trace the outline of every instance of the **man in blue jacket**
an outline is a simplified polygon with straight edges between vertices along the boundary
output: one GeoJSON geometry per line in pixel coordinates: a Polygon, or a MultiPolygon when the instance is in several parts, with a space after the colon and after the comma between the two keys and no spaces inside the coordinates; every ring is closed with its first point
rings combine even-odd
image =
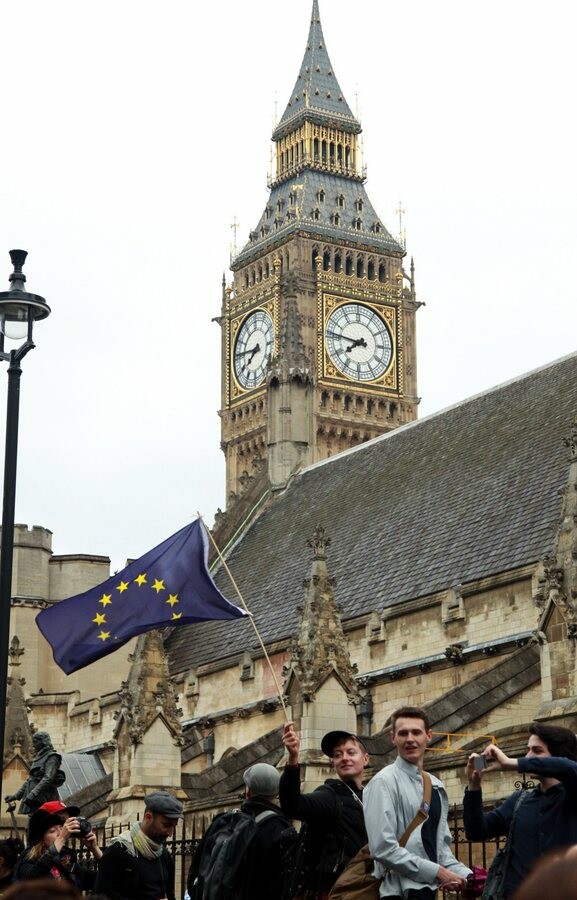
{"type": "Polygon", "coordinates": [[[518,759],[508,757],[498,746],[490,745],[482,752],[487,762],[485,769],[477,770],[473,761],[478,754],[471,754],[467,767],[468,785],[464,798],[464,824],[468,840],[477,841],[509,834],[516,805],[517,809],[511,836],[511,847],[504,887],[506,898],[512,897],[534,863],[543,855],[555,849],[577,843],[577,737],[569,729],[536,722],[530,725],[526,756],[518,759]],[[490,771],[510,771],[529,774],[539,782],[538,788],[526,791],[523,801],[517,806],[521,791],[516,791],[494,810],[484,815],[480,782],[490,771]]]}

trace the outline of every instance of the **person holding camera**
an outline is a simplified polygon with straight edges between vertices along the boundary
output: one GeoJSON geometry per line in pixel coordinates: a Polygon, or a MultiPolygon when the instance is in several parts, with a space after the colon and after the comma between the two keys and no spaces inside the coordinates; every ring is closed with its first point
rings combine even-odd
{"type": "Polygon", "coordinates": [[[64,819],[62,810],[51,812],[45,809],[39,809],[30,816],[28,827],[28,848],[19,858],[14,871],[14,881],[48,878],[65,879],[75,885],[81,890],[92,889],[97,873],[78,863],[76,850],[67,846],[67,840],[78,838],[81,842],[98,861],[102,856],[102,852],[98,846],[96,837],[88,821],[77,816],[70,816],[64,819]]]}
{"type": "Polygon", "coordinates": [[[504,880],[504,896],[508,898],[513,896],[535,862],[548,852],[577,843],[577,739],[572,730],[539,722],[530,724],[526,755],[520,759],[508,757],[497,745],[490,744],[481,754],[471,754],[467,767],[468,786],[464,796],[464,825],[468,841],[483,841],[489,838],[507,835],[509,847],[508,859],[504,880]],[[481,787],[482,779],[492,771],[508,771],[530,775],[540,783],[536,789],[516,791],[494,810],[484,814],[481,787]]]}

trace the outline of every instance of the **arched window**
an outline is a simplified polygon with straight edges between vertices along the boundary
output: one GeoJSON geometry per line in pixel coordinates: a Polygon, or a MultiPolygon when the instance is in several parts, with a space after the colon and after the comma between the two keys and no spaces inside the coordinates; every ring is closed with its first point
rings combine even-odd
{"type": "Polygon", "coordinates": [[[345,269],[346,275],[352,275],[353,273],[353,263],[352,258],[350,254],[347,254],[345,264],[345,269]]]}
{"type": "Polygon", "coordinates": [[[329,271],[331,266],[331,258],[330,251],[326,249],[323,255],[323,270],[325,271],[329,271]]]}
{"type": "Polygon", "coordinates": [[[359,278],[363,277],[364,273],[364,262],[363,257],[359,256],[357,259],[356,268],[356,276],[359,278]]]}
{"type": "Polygon", "coordinates": [[[374,280],[375,278],[375,266],[374,262],[371,258],[368,262],[367,269],[367,275],[369,280],[374,280]]]}
{"type": "Polygon", "coordinates": [[[381,262],[379,265],[378,270],[378,279],[381,283],[386,281],[386,268],[385,264],[381,262]]]}
{"type": "Polygon", "coordinates": [[[336,251],[334,259],[334,272],[338,273],[342,272],[342,257],[340,251],[336,251]]]}

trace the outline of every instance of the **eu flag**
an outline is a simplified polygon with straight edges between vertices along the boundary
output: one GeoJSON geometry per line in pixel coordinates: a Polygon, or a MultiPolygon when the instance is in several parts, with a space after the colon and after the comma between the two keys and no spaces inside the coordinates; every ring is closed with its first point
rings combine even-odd
{"type": "Polygon", "coordinates": [[[208,543],[203,524],[199,518],[98,586],[76,596],[59,602],[39,613],[35,619],[39,628],[52,647],[54,660],[65,673],[69,674],[118,649],[134,636],[152,629],[168,626],[178,626],[200,621],[236,619],[247,615],[245,611],[229,602],[217,588],[208,570],[208,543]]]}

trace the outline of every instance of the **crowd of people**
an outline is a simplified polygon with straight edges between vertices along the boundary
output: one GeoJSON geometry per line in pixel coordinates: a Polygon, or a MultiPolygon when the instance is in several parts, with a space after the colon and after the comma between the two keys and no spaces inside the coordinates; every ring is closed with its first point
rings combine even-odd
{"type": "MultiPolygon", "coordinates": [[[[321,748],[331,762],[335,774],[309,794],[301,791],[300,740],[293,723],[285,725],[283,739],[288,756],[282,772],[265,762],[252,765],[244,773],[245,799],[240,809],[218,815],[196,849],[187,882],[185,900],[320,900],[353,896],[349,874],[358,859],[370,864],[373,893],[383,900],[434,900],[440,890],[469,898],[482,892],[469,868],[453,856],[448,818],[448,799],[442,781],[425,771],[425,754],[433,736],[425,709],[407,706],[397,710],[391,718],[391,737],[397,757],[363,786],[369,755],[361,737],[346,731],[331,731],[322,738],[321,748]]],[[[534,722],[529,730],[526,754],[520,758],[508,757],[495,743],[469,756],[463,810],[465,833],[470,842],[506,837],[506,847],[491,895],[502,900],[539,900],[552,896],[561,900],[577,896],[577,738],[569,729],[534,722]],[[496,770],[530,775],[538,787],[519,789],[489,813],[483,807],[482,782],[496,770]]],[[[91,827],[76,808],[52,799],[30,814],[26,849],[16,838],[0,842],[0,893],[8,900],[46,900],[50,897],[77,898],[84,892],[103,900],[175,900],[175,863],[165,844],[184,815],[181,802],[169,792],[157,791],[146,797],[143,818],[101,850],[91,827]],[[92,865],[82,864],[73,846],[76,839],[94,859],[92,865]]]]}

